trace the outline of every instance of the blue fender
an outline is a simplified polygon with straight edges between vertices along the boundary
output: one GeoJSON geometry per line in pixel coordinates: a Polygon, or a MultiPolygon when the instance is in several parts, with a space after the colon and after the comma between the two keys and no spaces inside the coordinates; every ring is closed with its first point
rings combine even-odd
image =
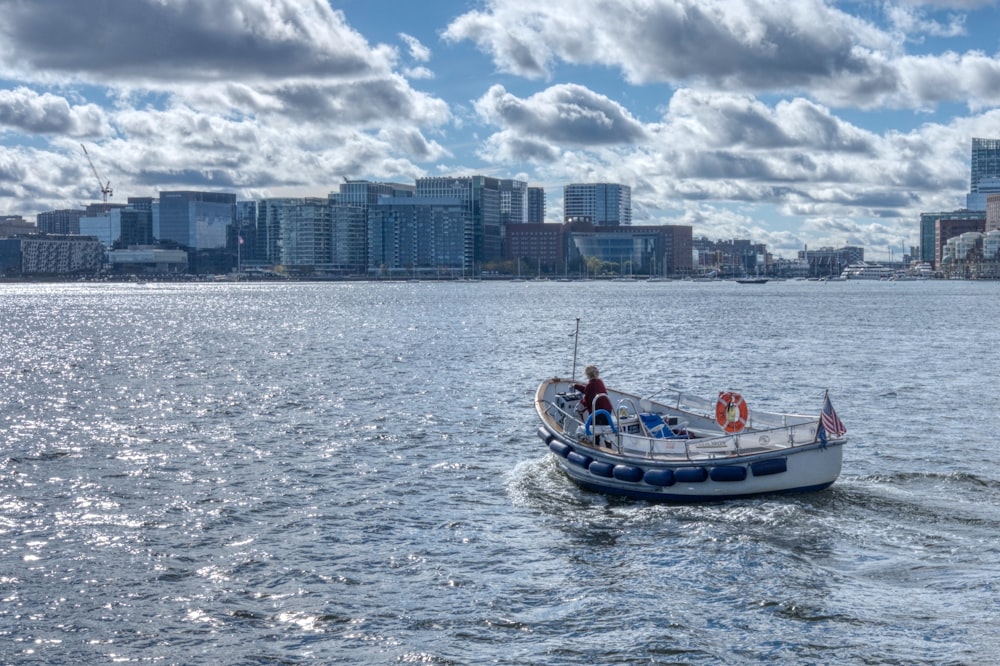
{"type": "Polygon", "coordinates": [[[548,445],[554,438],[555,440],[555,435],[543,427],[539,427],[537,431],[539,438],[543,440],[548,445]]]}
{"type": "Polygon", "coordinates": [[[571,463],[586,469],[591,463],[593,459],[589,456],[571,450],[567,455],[567,460],[571,463]]]}
{"type": "Polygon", "coordinates": [[[556,440],[548,442],[549,450],[561,457],[566,458],[572,450],[572,448],[564,443],[556,440]]]}
{"type": "Polygon", "coordinates": [[[742,481],[746,479],[747,475],[747,467],[739,465],[728,465],[726,466],[720,466],[712,467],[710,471],[710,477],[712,481],[721,482],[727,482],[742,481]]]}
{"type": "Polygon", "coordinates": [[[669,469],[654,469],[645,472],[643,479],[647,484],[657,486],[672,486],[675,482],[675,476],[673,470],[669,469]]]}
{"type": "Polygon", "coordinates": [[[787,471],[787,458],[774,458],[755,462],[750,465],[751,471],[754,476],[762,476],[774,474],[783,473],[787,471]]]}
{"type": "Polygon", "coordinates": [[[639,467],[628,465],[615,465],[613,469],[613,474],[614,478],[622,481],[633,482],[638,482],[642,480],[644,475],[643,470],[639,467]]]}
{"type": "Polygon", "coordinates": [[[604,462],[595,461],[590,464],[588,468],[591,474],[606,478],[611,478],[615,467],[613,464],[604,462]]]}
{"type": "Polygon", "coordinates": [[[677,482],[682,483],[686,483],[693,482],[697,483],[704,482],[708,477],[708,471],[703,467],[697,467],[687,467],[679,468],[674,471],[674,477],[677,482]]]}

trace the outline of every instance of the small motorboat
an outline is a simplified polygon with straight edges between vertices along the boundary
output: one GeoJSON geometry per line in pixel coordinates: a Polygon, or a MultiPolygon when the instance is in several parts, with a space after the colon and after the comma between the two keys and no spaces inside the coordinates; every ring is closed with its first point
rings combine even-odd
{"type": "Polygon", "coordinates": [[[575,381],[561,378],[543,380],[536,392],[535,407],[542,424],[537,431],[563,472],[582,487],[600,492],[657,501],[692,502],[756,496],[764,494],[819,491],[832,485],[840,474],[846,431],[826,394],[821,412],[814,415],[787,414],[751,409],[739,392],[722,390],[714,400],[672,390],[659,392],[655,400],[618,390],[606,389],[614,410],[597,410],[585,418],[579,410],[582,395],[573,388],[575,381]],[[603,413],[605,425],[596,425],[594,416],[603,413]]]}

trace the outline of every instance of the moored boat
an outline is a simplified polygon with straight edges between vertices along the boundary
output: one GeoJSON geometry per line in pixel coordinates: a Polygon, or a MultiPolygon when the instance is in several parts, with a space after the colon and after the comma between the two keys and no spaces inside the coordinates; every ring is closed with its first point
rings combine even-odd
{"type": "Polygon", "coordinates": [[[840,277],[846,280],[889,280],[893,275],[892,269],[877,263],[861,262],[851,264],[844,268],[840,277]]]}
{"type": "Polygon", "coordinates": [[[817,491],[831,486],[840,474],[846,431],[826,396],[821,413],[806,415],[751,410],[740,394],[724,390],[713,400],[673,391],[654,400],[623,391],[606,389],[613,410],[597,410],[588,418],[578,410],[582,396],[573,388],[575,381],[557,378],[542,381],[536,392],[535,405],[541,424],[537,434],[547,445],[560,469],[582,488],[656,501],[701,501],[755,496],[760,494],[817,491]],[[602,413],[607,425],[594,425],[594,416],[602,413]]]}

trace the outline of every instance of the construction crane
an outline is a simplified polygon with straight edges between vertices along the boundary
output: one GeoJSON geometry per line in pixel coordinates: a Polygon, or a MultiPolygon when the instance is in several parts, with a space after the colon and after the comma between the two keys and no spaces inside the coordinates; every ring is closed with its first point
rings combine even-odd
{"type": "Polygon", "coordinates": [[[80,143],[81,147],[87,159],[93,173],[98,182],[103,198],[103,202],[106,206],[109,197],[112,196],[112,189],[110,184],[110,180],[105,183],[102,181],[90,156],[84,144],[80,143]]]}

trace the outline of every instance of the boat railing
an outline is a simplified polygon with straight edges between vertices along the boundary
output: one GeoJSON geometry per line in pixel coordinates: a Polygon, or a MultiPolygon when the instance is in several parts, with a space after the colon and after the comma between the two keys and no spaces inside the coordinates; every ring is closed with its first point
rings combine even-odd
{"type": "MultiPolygon", "coordinates": [[[[816,421],[816,416],[770,412],[765,410],[755,409],[750,406],[750,419],[747,425],[749,429],[764,430],[793,426],[816,421]]],[[[660,402],[680,411],[687,412],[709,420],[715,420],[716,402],[698,395],[687,394],[677,389],[670,391],[673,395],[667,399],[659,399],[660,402]]]]}
{"type": "Polygon", "coordinates": [[[625,454],[640,455],[652,460],[657,459],[672,460],[681,459],[694,461],[782,450],[810,444],[816,441],[817,421],[767,428],[738,433],[689,439],[684,438],[664,439],[626,433],[619,433],[620,451],[625,454]]]}

